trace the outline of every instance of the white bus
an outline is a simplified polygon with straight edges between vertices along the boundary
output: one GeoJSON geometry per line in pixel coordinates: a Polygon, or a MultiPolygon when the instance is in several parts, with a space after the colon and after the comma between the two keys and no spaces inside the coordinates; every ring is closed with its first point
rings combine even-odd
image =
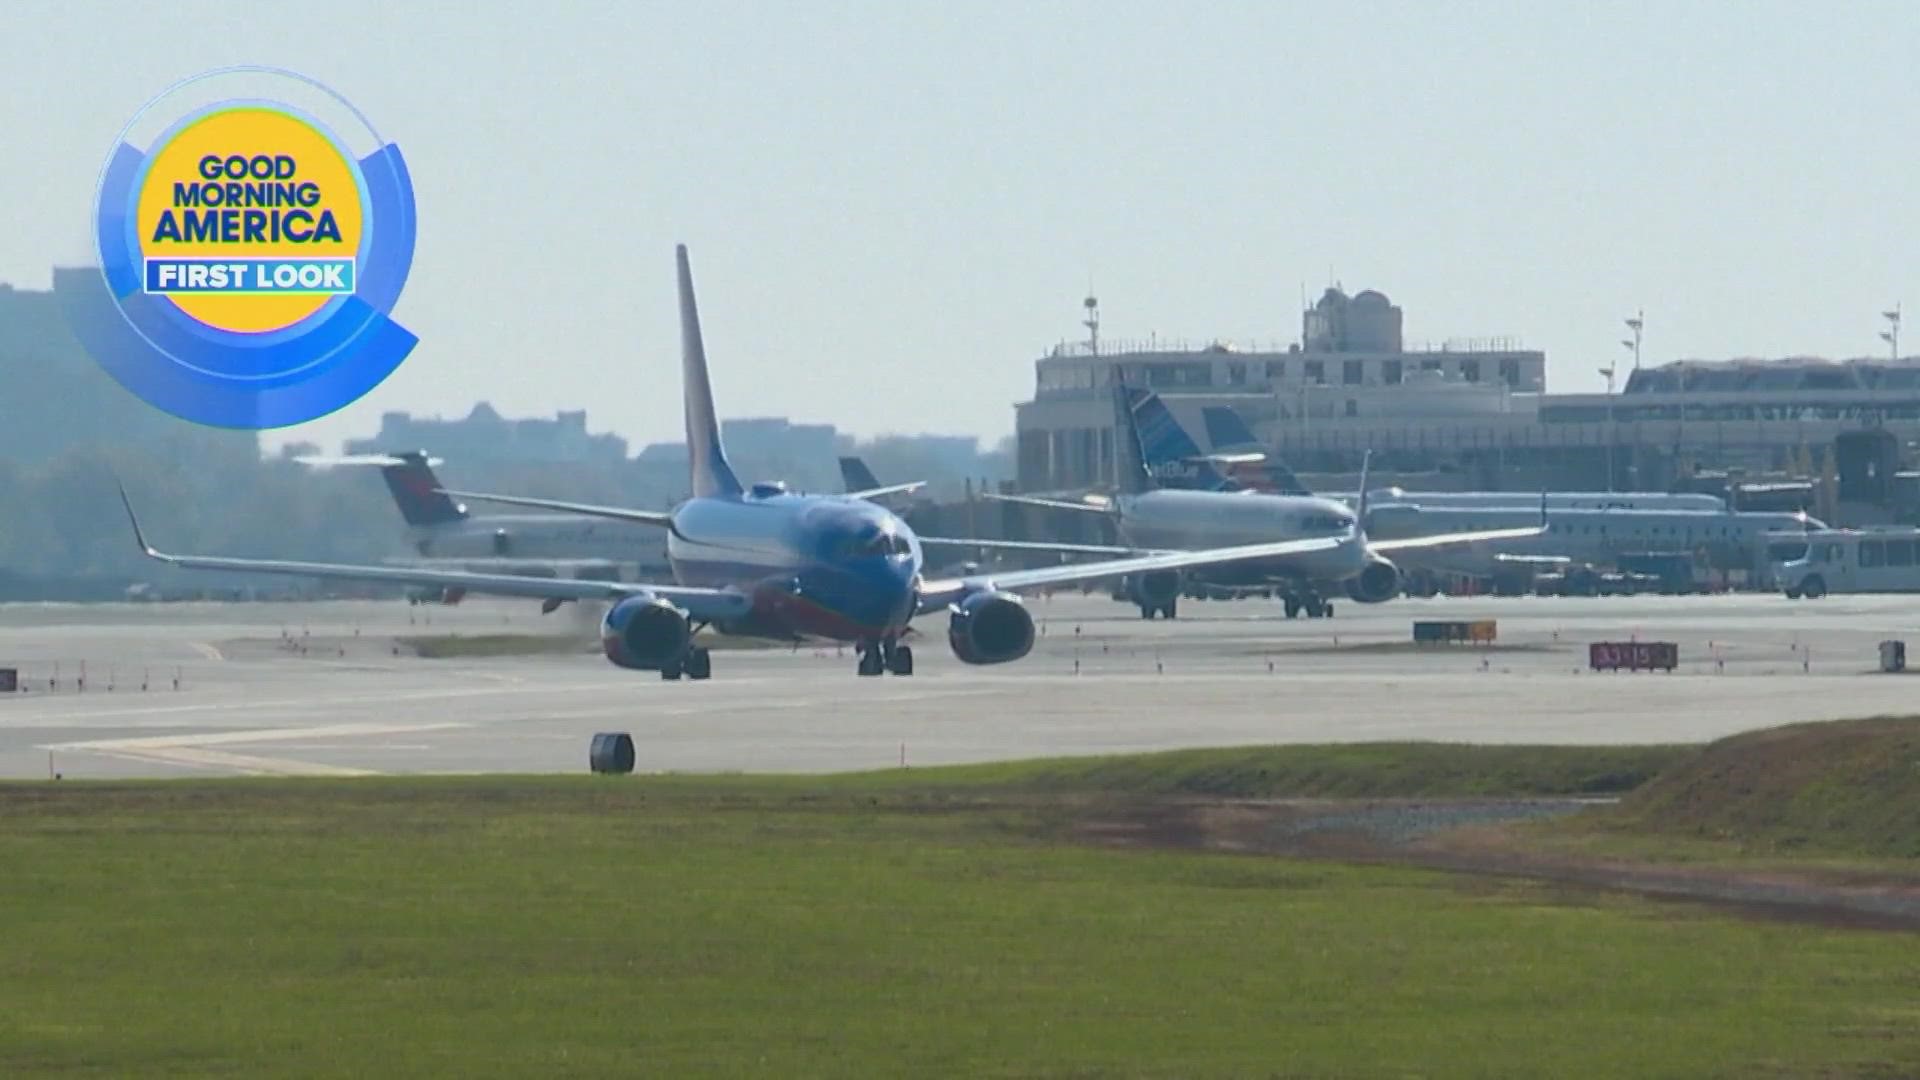
{"type": "Polygon", "coordinates": [[[1773,575],[1788,598],[1817,598],[1832,593],[1891,593],[1920,592],[1920,529],[1896,528],[1859,530],[1830,529],[1805,533],[1805,552],[1800,557],[1776,563],[1773,575]]]}

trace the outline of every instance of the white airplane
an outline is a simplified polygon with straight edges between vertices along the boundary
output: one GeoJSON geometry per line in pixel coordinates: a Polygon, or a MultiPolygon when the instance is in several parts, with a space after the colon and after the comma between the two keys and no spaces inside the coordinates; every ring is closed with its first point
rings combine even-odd
{"type": "MultiPolygon", "coordinates": [[[[1088,554],[1131,554],[1146,550],[1195,550],[1288,538],[1333,539],[1333,545],[1320,550],[1191,571],[1195,582],[1222,588],[1278,588],[1289,618],[1303,612],[1310,618],[1332,615],[1328,594],[1339,589],[1363,604],[1387,601],[1400,593],[1402,575],[1389,555],[1421,549],[1523,539],[1543,533],[1545,510],[1537,511],[1535,525],[1511,524],[1495,528],[1386,540],[1370,538],[1367,528],[1368,501],[1363,495],[1356,509],[1330,498],[1255,492],[1165,488],[1149,462],[1176,462],[1188,469],[1208,469],[1212,466],[1180,451],[1192,442],[1153,392],[1115,385],[1121,491],[1111,498],[1094,496],[1082,501],[988,494],[987,499],[1108,516],[1126,546],[1109,548],[1085,545],[1030,543],[1025,547],[1088,554]]],[[[1184,584],[1180,572],[1157,572],[1129,576],[1128,592],[1144,618],[1174,617],[1184,584]]],[[[1367,466],[1363,464],[1360,490],[1365,493],[1367,466]]]]}
{"type": "MultiPolygon", "coordinates": [[[[1613,566],[1622,554],[1711,551],[1745,554],[1756,567],[1765,562],[1769,533],[1804,532],[1825,527],[1819,520],[1798,512],[1751,512],[1609,508],[1599,509],[1554,509],[1548,529],[1538,535],[1457,549],[1434,549],[1418,559],[1420,569],[1483,577],[1493,576],[1503,558],[1564,557],[1576,562],[1613,566]]],[[[1440,507],[1407,504],[1373,506],[1368,515],[1368,532],[1382,537],[1413,538],[1462,530],[1495,529],[1522,521],[1528,512],[1510,506],[1440,507]]]]}

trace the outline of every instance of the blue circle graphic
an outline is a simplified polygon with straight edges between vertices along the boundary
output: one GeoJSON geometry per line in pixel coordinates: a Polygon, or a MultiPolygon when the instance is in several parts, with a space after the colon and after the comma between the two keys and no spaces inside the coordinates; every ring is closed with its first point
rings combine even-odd
{"type": "MultiPolygon", "coordinates": [[[[97,285],[69,291],[63,300],[69,321],[81,342],[109,374],[134,394],[174,416],[212,426],[258,430],[293,425],[327,415],[358,399],[386,378],[410,353],[418,339],[389,316],[410,271],[417,231],[412,183],[398,146],[385,141],[345,98],[306,76],[281,69],[250,66],[220,69],[181,81],[142,108],[123,130],[101,173],[94,218],[101,271],[97,285]],[[164,296],[145,291],[145,265],[135,232],[134,201],[150,155],[129,138],[135,127],[156,117],[174,116],[167,133],[213,108],[263,104],[303,118],[344,148],[349,145],[313,115],[320,108],[348,121],[358,149],[347,156],[362,182],[363,232],[350,294],[336,296],[302,321],[272,332],[244,333],[212,327],[189,317],[164,296]],[[245,83],[245,94],[223,94],[222,83],[245,83]],[[274,86],[271,96],[259,92],[262,82],[274,86]]],[[[164,146],[166,135],[147,145],[164,146]]]]}

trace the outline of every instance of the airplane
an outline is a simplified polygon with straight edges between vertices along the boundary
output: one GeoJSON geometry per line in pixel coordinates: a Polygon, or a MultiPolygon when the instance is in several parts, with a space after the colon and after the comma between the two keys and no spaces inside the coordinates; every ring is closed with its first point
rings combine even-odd
{"type": "Polygon", "coordinates": [[[409,567],[375,566],[167,553],[148,542],[124,486],[120,492],[137,545],[145,556],[184,569],[389,583],[539,599],[547,612],[569,601],[607,601],[601,625],[602,653],[621,669],[656,671],[665,680],[710,678],[711,652],[695,642],[702,630],[794,640],[813,638],[851,642],[857,647],[859,676],[909,675],[915,670],[912,648],[901,640],[916,616],[945,612],[949,647],[966,665],[1004,664],[1026,656],[1036,640],[1033,618],[1017,594],[1029,590],[1129,575],[1151,575],[1265,560],[1306,558],[1355,550],[1349,539],[1329,533],[1201,549],[1138,553],[1081,563],[928,580],[923,574],[923,545],[981,546],[980,541],[919,538],[899,516],[866,498],[789,493],[779,484],[742,485],[728,460],[719,433],[688,255],[684,244],[676,249],[685,419],[692,495],[670,511],[647,511],[514,496],[448,492],[450,496],[656,526],[665,529],[673,582],[618,582],[409,567]]]}
{"type": "MultiPolygon", "coordinates": [[[[433,467],[443,462],[416,449],[382,454],[303,455],[294,459],[309,466],[378,466],[406,528],[407,541],[415,556],[383,560],[385,564],[564,577],[589,577],[610,580],[633,579],[665,565],[664,543],[635,546],[639,530],[580,515],[534,514],[493,514],[477,516],[445,493],[433,467]]],[[[410,602],[456,604],[465,596],[462,590],[418,589],[408,592],[410,602]]]]}
{"type": "MultiPolygon", "coordinates": [[[[1724,556],[1744,556],[1755,566],[1765,565],[1770,537],[1825,528],[1824,523],[1802,512],[1669,510],[1658,509],[1558,507],[1547,532],[1482,548],[1431,551],[1418,558],[1419,569],[1477,577],[1494,577],[1503,562],[1551,557],[1599,565],[1617,565],[1621,555],[1708,551],[1724,556]]],[[[1438,506],[1384,504],[1372,508],[1367,527],[1377,535],[1404,538],[1461,529],[1492,528],[1512,523],[1525,512],[1513,506],[1438,506]]]]}
{"type": "MultiPolygon", "coordinates": [[[[1233,589],[1279,587],[1286,616],[1328,617],[1333,613],[1326,594],[1338,587],[1359,603],[1379,603],[1399,595],[1401,572],[1388,555],[1401,551],[1527,538],[1545,530],[1544,507],[1538,524],[1379,541],[1368,538],[1366,484],[1370,455],[1362,462],[1361,497],[1355,509],[1333,499],[1233,490],[1226,477],[1197,447],[1156,394],[1120,383],[1114,384],[1120,492],[1112,498],[1093,496],[1079,501],[983,493],[987,499],[1108,516],[1126,546],[1102,549],[1081,545],[1061,545],[1063,552],[1135,553],[1141,550],[1199,550],[1279,537],[1332,539],[1332,547],[1216,566],[1196,566],[1189,577],[1205,586],[1233,589]]],[[[1144,619],[1175,617],[1184,585],[1182,572],[1166,569],[1129,575],[1128,593],[1144,619]]]]}
{"type": "MultiPolygon", "coordinates": [[[[1446,573],[1492,578],[1508,565],[1546,560],[1616,565],[1620,554],[1662,550],[1695,551],[1703,546],[1727,554],[1748,552],[1755,563],[1762,561],[1768,532],[1802,532],[1821,523],[1800,513],[1730,512],[1724,499],[1706,493],[1592,492],[1547,492],[1537,496],[1516,492],[1452,492],[1408,491],[1393,487],[1370,490],[1366,527],[1371,537],[1392,539],[1521,525],[1536,512],[1530,506],[1539,498],[1554,514],[1546,532],[1499,543],[1430,549],[1404,561],[1416,576],[1446,573]]],[[[1210,438],[1219,450],[1239,450],[1258,443],[1231,407],[1217,406],[1204,408],[1210,438]]],[[[1351,504],[1355,496],[1341,496],[1351,504]]]]}
{"type": "MultiPolygon", "coordinates": [[[[1229,406],[1207,406],[1201,411],[1216,460],[1230,463],[1229,479],[1241,486],[1257,490],[1299,494],[1311,493],[1283,463],[1270,457],[1236,410],[1229,406]]],[[[1566,492],[1547,492],[1548,505],[1555,509],[1615,509],[1725,511],[1728,505],[1721,497],[1704,493],[1620,492],[1566,492]]],[[[1528,492],[1468,491],[1408,491],[1395,486],[1372,491],[1369,498],[1377,506],[1392,504],[1412,504],[1424,507],[1498,507],[1521,509],[1535,505],[1538,496],[1528,492]]],[[[1353,506],[1356,496],[1343,494],[1336,496],[1353,506]]]]}
{"type": "Polygon", "coordinates": [[[925,480],[891,485],[881,485],[875,475],[859,456],[839,456],[838,462],[848,497],[868,499],[890,504],[894,501],[892,496],[908,494],[917,491],[925,486],[925,480]]]}

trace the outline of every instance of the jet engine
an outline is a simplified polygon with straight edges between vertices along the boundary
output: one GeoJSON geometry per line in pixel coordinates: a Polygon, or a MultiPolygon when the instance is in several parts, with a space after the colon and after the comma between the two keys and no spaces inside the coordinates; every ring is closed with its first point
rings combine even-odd
{"type": "Polygon", "coordinates": [[[1393,563],[1374,555],[1359,574],[1347,580],[1346,587],[1350,598],[1363,603],[1381,603],[1393,598],[1400,593],[1401,574],[1393,563]]]}
{"type": "Polygon", "coordinates": [[[685,653],[691,638],[691,629],[683,612],[667,601],[651,597],[636,596],[623,599],[609,609],[602,623],[601,637],[604,654],[615,665],[628,669],[657,670],[685,653]]]}
{"type": "Polygon", "coordinates": [[[953,608],[949,626],[949,641],[954,654],[965,663],[981,665],[1003,663],[1021,659],[1031,650],[1035,639],[1033,619],[1023,604],[1015,595],[1001,592],[977,592],[959,601],[953,608]]]}
{"type": "Polygon", "coordinates": [[[1181,575],[1176,571],[1158,571],[1129,577],[1130,596],[1136,603],[1157,609],[1178,599],[1181,591],[1181,575]]]}

